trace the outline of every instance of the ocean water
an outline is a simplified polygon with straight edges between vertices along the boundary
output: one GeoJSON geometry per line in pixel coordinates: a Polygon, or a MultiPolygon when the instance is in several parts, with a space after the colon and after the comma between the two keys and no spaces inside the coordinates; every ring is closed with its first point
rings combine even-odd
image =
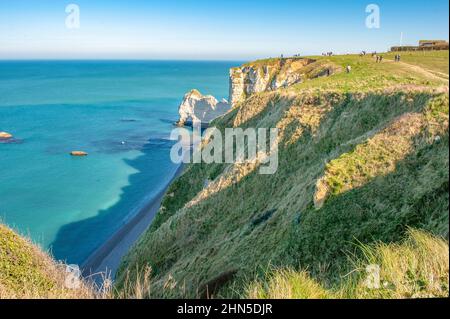
{"type": "Polygon", "coordinates": [[[178,115],[178,106],[187,91],[195,87],[205,94],[211,94],[220,99],[228,96],[228,70],[241,62],[123,61],[13,61],[0,63],[0,130],[13,134],[15,139],[0,143],[0,220],[52,252],[57,259],[72,263],[81,263],[166,185],[178,167],[169,158],[170,147],[175,143],[168,138],[178,115]],[[73,158],[68,153],[73,150],[82,150],[89,153],[89,157],[73,158]]]}

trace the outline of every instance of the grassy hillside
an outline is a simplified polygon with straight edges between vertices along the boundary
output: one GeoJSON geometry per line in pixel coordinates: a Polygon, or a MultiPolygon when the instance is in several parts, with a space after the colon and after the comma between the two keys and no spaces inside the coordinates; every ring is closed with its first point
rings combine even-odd
{"type": "MultiPolygon", "coordinates": [[[[355,269],[353,260],[361,260],[363,255],[359,245],[375,245],[382,250],[387,247],[408,258],[414,244],[395,244],[402,241],[410,228],[419,229],[447,239],[438,241],[448,248],[448,135],[448,82],[444,75],[411,64],[386,61],[378,65],[371,57],[347,56],[317,57],[319,65],[332,64],[341,68],[352,65],[352,72],[313,79],[286,89],[253,95],[215,123],[222,131],[226,127],[279,127],[279,168],[275,175],[258,175],[258,164],[203,164],[189,165],[182,176],[173,183],[153,224],[125,259],[118,277],[118,288],[123,287],[126,278],[136,278],[136,271],[152,268],[150,297],[245,297],[249,286],[256,278],[260,286],[270,289],[273,276],[267,276],[267,269],[290,269],[288,273],[281,273],[281,278],[288,278],[292,274],[311,281],[312,286],[322,287],[324,296],[339,290],[344,285],[342,277],[355,269]],[[205,180],[212,181],[205,187],[205,180]]],[[[448,295],[448,285],[437,293],[427,289],[430,295],[448,295]]],[[[437,59],[448,67],[448,55],[437,59]]],[[[390,297],[415,295],[393,293],[390,297]]],[[[448,267],[439,273],[448,275],[448,267]]],[[[263,290],[262,295],[272,296],[263,290]]]]}
{"type": "Polygon", "coordinates": [[[93,287],[84,283],[77,289],[68,289],[65,283],[66,278],[65,265],[56,263],[51,257],[29,241],[21,237],[11,230],[0,224],[0,299],[52,299],[75,298],[93,298],[98,296],[94,291],[93,287]]]}

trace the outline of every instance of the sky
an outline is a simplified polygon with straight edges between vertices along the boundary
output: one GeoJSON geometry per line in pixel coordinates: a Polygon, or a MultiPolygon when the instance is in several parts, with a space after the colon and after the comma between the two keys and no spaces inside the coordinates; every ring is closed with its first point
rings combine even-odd
{"type": "Polygon", "coordinates": [[[306,1],[296,0],[209,0],[154,0],[0,0],[0,59],[164,59],[207,60],[250,60],[258,58],[297,54],[312,55],[330,51],[337,53],[355,53],[364,50],[381,52],[401,43],[415,45],[421,39],[449,39],[449,0],[310,0],[306,1]],[[368,28],[365,21],[372,12],[366,13],[366,6],[374,3],[380,8],[379,28],[368,28]],[[79,9],[79,28],[75,28],[73,12],[66,13],[66,6],[74,3],[79,9]]]}

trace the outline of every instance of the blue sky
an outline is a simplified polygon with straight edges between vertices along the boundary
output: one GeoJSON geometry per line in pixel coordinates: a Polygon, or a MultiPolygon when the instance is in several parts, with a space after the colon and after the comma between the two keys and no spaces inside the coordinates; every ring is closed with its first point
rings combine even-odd
{"type": "Polygon", "coordinates": [[[218,59],[239,60],[299,53],[304,54],[319,54],[325,50],[341,53],[378,50],[383,52],[393,45],[398,45],[403,31],[403,44],[415,44],[421,39],[448,39],[449,13],[448,0],[378,0],[313,0],[305,1],[281,0],[277,1],[249,0],[196,1],[192,0],[177,1],[127,0],[0,0],[0,59],[201,59],[218,59]],[[77,4],[80,9],[80,29],[68,29],[65,24],[66,16],[65,7],[71,3],[77,4]],[[366,6],[373,3],[380,7],[380,29],[366,29],[366,6]]]}

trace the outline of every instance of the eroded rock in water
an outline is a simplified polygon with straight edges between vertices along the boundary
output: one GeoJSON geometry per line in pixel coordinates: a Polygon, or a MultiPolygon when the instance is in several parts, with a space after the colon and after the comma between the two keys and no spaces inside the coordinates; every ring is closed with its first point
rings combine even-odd
{"type": "Polygon", "coordinates": [[[69,154],[72,156],[79,157],[83,157],[88,155],[88,153],[87,152],[79,151],[73,151],[69,154]]]}
{"type": "Polygon", "coordinates": [[[201,123],[202,125],[209,124],[213,120],[225,114],[230,110],[230,106],[226,100],[219,101],[214,97],[210,95],[203,96],[199,91],[194,89],[186,94],[179,108],[179,113],[180,117],[178,125],[185,125],[188,123],[201,123]]]}
{"type": "Polygon", "coordinates": [[[0,139],[5,139],[3,140],[10,139],[14,136],[12,134],[5,132],[0,132],[0,139]]]}

